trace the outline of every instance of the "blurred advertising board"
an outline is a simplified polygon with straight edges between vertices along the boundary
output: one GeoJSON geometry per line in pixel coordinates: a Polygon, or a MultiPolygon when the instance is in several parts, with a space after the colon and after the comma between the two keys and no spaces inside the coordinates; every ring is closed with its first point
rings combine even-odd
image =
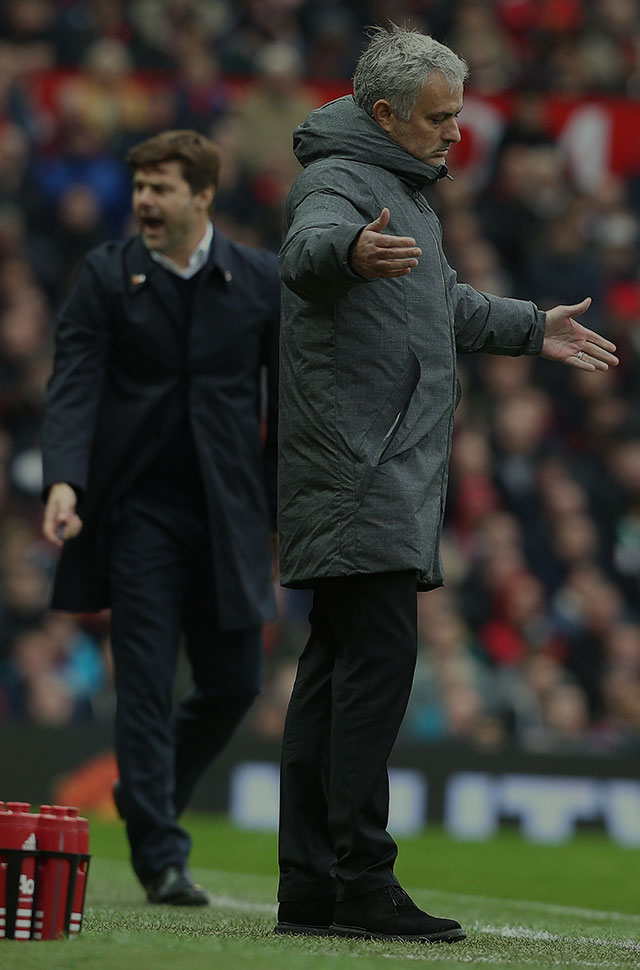
{"type": "MultiPolygon", "coordinates": [[[[411,835],[431,824],[441,824],[457,839],[488,840],[503,827],[517,828],[527,840],[556,844],[570,839],[581,828],[601,829],[618,845],[640,848],[640,778],[636,757],[534,754],[515,749],[488,752],[466,749],[461,746],[423,745],[395,749],[390,767],[390,829],[397,835],[411,835]]],[[[117,775],[110,724],[92,724],[54,728],[5,723],[0,761],[0,797],[40,803],[56,802],[77,804],[82,813],[115,817],[110,788],[117,775]]],[[[249,729],[243,729],[199,784],[192,806],[193,810],[228,813],[237,825],[251,829],[275,830],[277,824],[279,743],[256,737],[249,729]]]]}

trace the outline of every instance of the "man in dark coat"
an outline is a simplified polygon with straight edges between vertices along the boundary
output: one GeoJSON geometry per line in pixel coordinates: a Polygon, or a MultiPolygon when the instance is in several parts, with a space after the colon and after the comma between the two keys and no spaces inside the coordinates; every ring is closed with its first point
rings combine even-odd
{"type": "Polygon", "coordinates": [[[117,698],[116,747],[120,776],[116,802],[126,822],[134,870],[152,902],[199,905],[209,901],[205,890],[195,885],[187,867],[190,839],[177,821],[205,767],[222,748],[260,689],[262,666],[262,622],[274,615],[272,568],[276,560],[275,499],[279,285],[275,255],[233,244],[210,221],[220,162],[217,146],[193,131],[176,131],[160,134],[133,148],[127,159],[133,175],[133,208],[141,233],[126,241],[106,243],[88,254],[57,323],[54,372],[49,385],[43,432],[45,507],[43,534],[62,548],[53,591],[52,608],[89,612],[111,606],[111,637],[117,698]],[[182,634],[193,673],[194,687],[171,720],[175,668],[182,634]]]}
{"type": "Polygon", "coordinates": [[[444,582],[439,552],[455,406],[457,402],[456,353],[539,354],[591,372],[616,363],[613,345],[574,320],[591,302],[543,312],[531,303],[491,296],[459,282],[443,254],[440,224],[424,192],[446,173],[447,150],[461,138],[456,119],[462,107],[466,65],[448,48],[425,35],[393,26],[375,31],[356,68],[353,97],[341,98],[313,112],[294,134],[294,150],[304,169],[294,184],[286,206],[286,236],[280,255],[283,296],[280,400],[279,523],[282,584],[314,589],[310,636],[300,661],[284,730],[281,779],[279,921],[276,931],[450,942],[465,936],[458,921],[433,917],[416,908],[393,874],[397,848],[386,829],[388,809],[387,761],[403,717],[411,688],[417,649],[417,589],[430,589],[444,582]]]}

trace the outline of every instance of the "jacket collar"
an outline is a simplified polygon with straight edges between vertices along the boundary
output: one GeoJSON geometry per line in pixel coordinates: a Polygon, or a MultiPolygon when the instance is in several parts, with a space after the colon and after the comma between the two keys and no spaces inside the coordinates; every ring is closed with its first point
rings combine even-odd
{"type": "MultiPolygon", "coordinates": [[[[167,289],[161,284],[168,272],[162,265],[152,258],[140,235],[136,235],[131,241],[127,262],[128,277],[127,281],[129,292],[134,292],[143,288],[147,282],[151,282],[155,286],[161,285],[164,293],[167,289]]],[[[208,259],[200,272],[203,276],[208,276],[210,272],[215,271],[228,283],[232,281],[232,249],[229,241],[219,230],[215,229],[209,252],[208,259]]]]}
{"type": "Polygon", "coordinates": [[[170,272],[183,279],[189,279],[198,273],[208,261],[213,235],[213,224],[208,220],[204,234],[190,256],[187,267],[180,267],[170,258],[160,251],[150,250],[151,258],[170,272]]]}
{"type": "Polygon", "coordinates": [[[404,181],[418,189],[448,175],[447,165],[431,166],[417,158],[395,143],[373,118],[355,103],[353,96],[349,95],[335,100],[311,112],[307,119],[294,130],[294,153],[304,167],[316,161],[328,158],[339,158],[374,165],[391,172],[404,181]]]}
{"type": "MultiPolygon", "coordinates": [[[[152,258],[150,253],[139,235],[132,239],[125,260],[125,265],[128,276],[127,282],[129,294],[133,296],[144,291],[149,285],[174,325],[180,328],[184,325],[181,302],[178,291],[171,277],[171,273],[152,258]]],[[[220,275],[226,286],[232,282],[232,250],[229,242],[219,231],[215,230],[207,261],[197,276],[195,284],[198,292],[212,272],[220,275]]]]}

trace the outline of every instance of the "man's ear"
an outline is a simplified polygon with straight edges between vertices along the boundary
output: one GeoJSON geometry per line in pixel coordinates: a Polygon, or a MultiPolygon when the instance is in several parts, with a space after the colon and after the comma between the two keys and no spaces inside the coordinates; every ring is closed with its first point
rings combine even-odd
{"type": "Polygon", "coordinates": [[[389,132],[394,129],[397,118],[389,102],[385,99],[380,99],[374,103],[372,111],[374,120],[386,131],[389,132]]]}
{"type": "Polygon", "coordinates": [[[215,197],[215,187],[211,185],[206,187],[198,192],[198,196],[202,199],[203,205],[203,209],[209,210],[211,208],[213,201],[215,197]]]}

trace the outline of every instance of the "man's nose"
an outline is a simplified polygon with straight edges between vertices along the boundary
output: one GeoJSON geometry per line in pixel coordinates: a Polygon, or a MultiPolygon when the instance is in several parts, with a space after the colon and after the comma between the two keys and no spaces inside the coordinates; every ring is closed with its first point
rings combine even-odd
{"type": "Polygon", "coordinates": [[[153,204],[154,200],[154,194],[152,190],[149,186],[144,186],[136,190],[136,197],[139,204],[144,204],[149,205],[153,204]]]}
{"type": "Polygon", "coordinates": [[[450,143],[456,143],[460,142],[462,136],[460,130],[457,119],[453,117],[445,129],[443,136],[446,141],[450,143]]]}

